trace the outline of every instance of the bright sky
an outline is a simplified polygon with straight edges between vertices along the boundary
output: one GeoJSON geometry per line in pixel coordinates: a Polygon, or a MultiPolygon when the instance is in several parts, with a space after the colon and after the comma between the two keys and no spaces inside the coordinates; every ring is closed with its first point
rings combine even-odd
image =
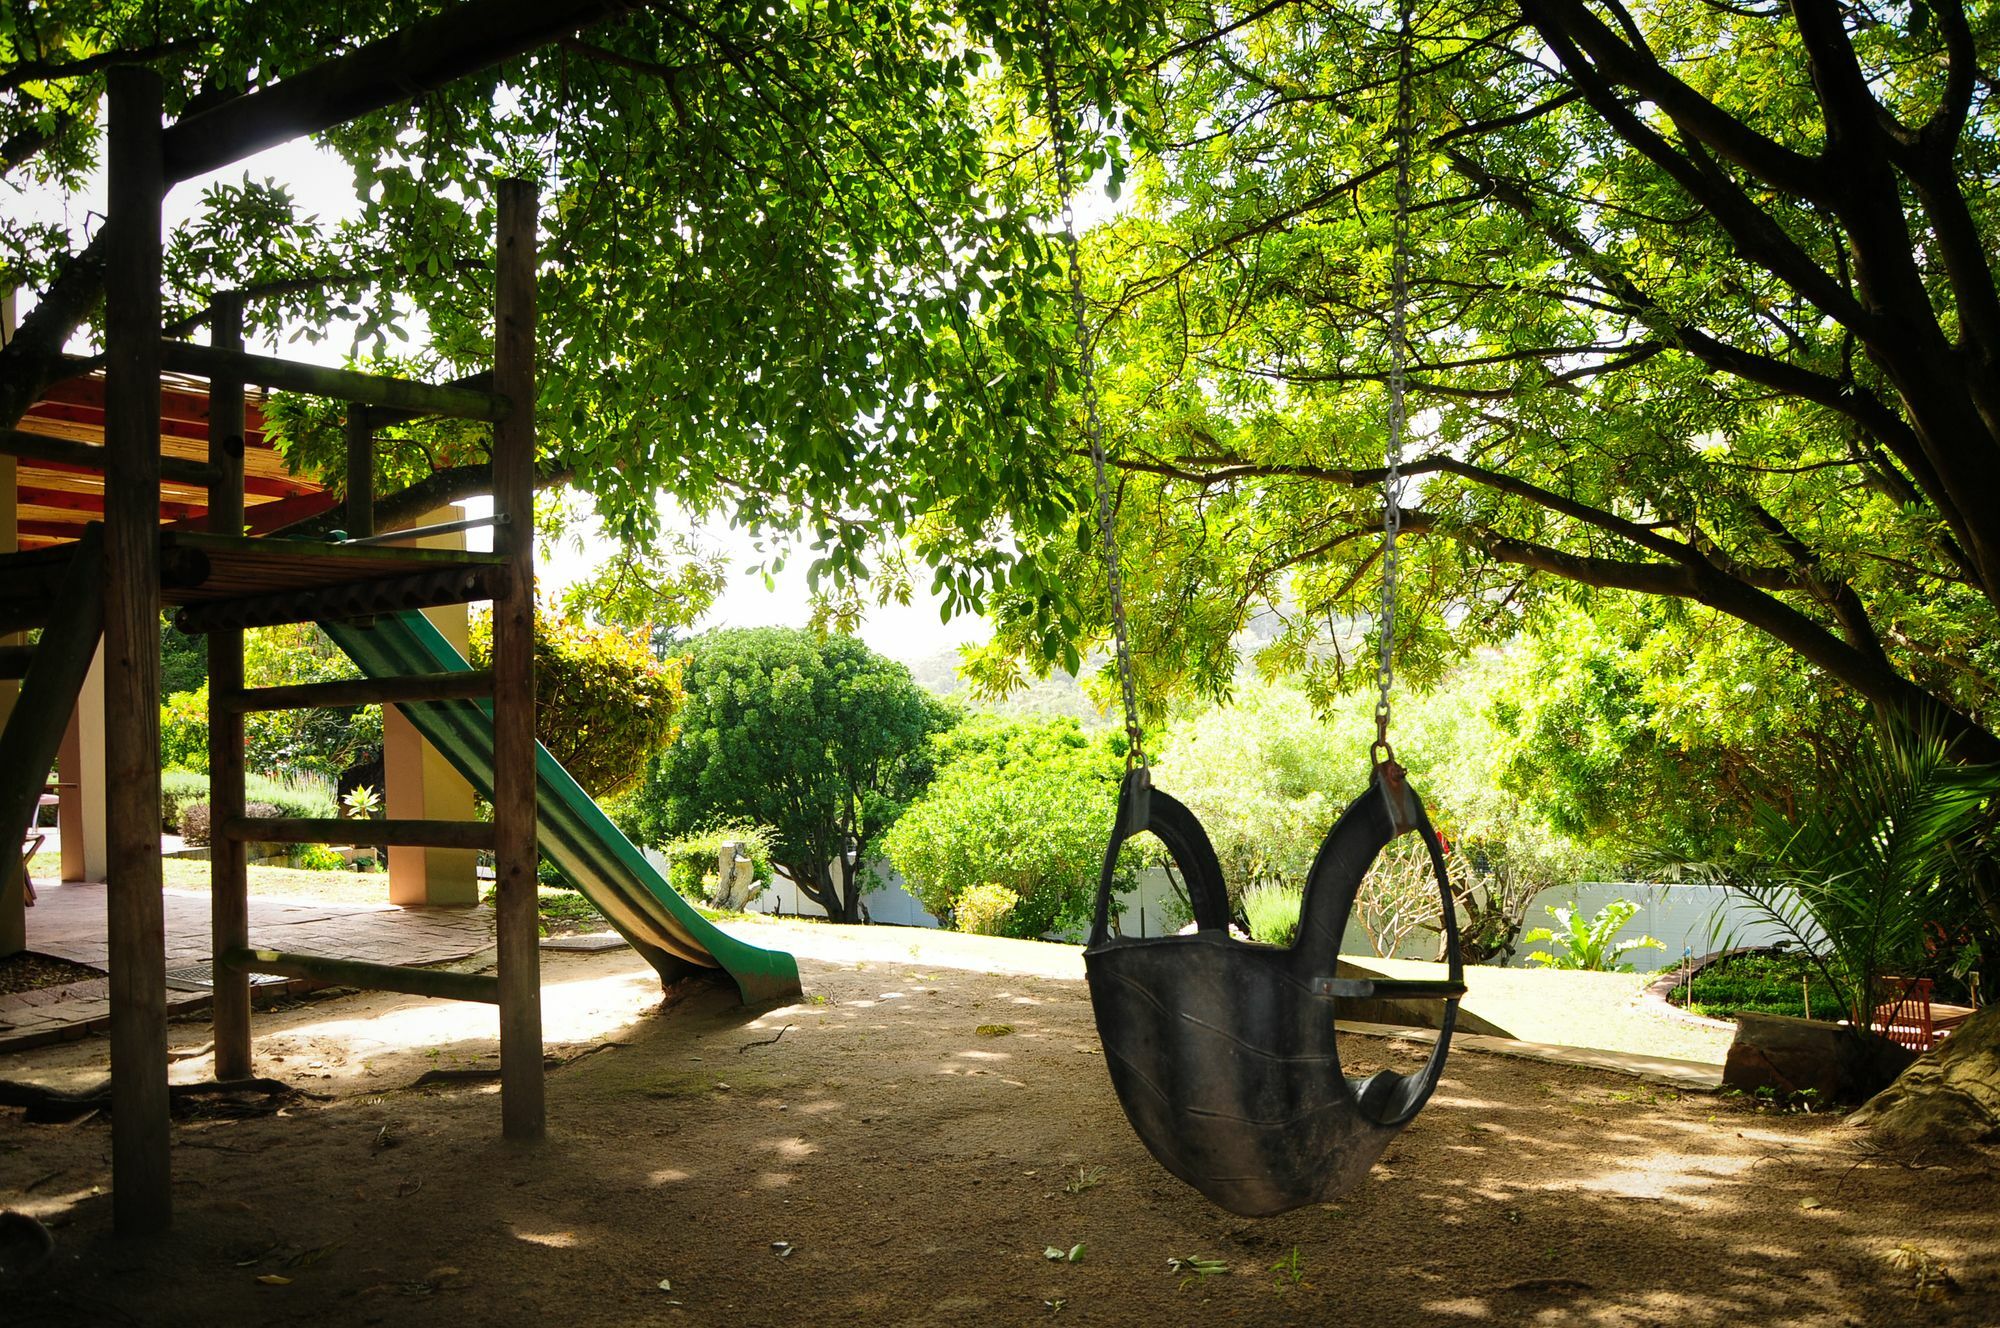
{"type": "MultiPolygon", "coordinates": [[[[169,228],[198,214],[204,189],[218,181],[273,178],[287,185],[303,213],[334,222],[355,212],[351,176],[337,158],[302,141],[267,150],[217,173],[177,185],[166,199],[165,214],[169,228]]],[[[701,627],[805,626],[811,616],[805,571],[811,560],[802,549],[793,551],[771,589],[751,568],[765,561],[746,532],[727,527],[699,530],[703,543],[723,551],[730,561],[728,585],[701,627]]],[[[912,605],[870,609],[859,636],[881,654],[904,660],[922,660],[967,642],[984,640],[991,630],[982,618],[962,614],[947,624],[939,622],[939,602],[928,593],[927,579],[919,577],[912,605]]],[[[7,208],[22,220],[61,221],[94,235],[105,213],[102,175],[78,195],[3,190],[7,208]]],[[[610,543],[592,538],[581,554],[564,549],[537,568],[543,590],[557,590],[584,575],[613,552],[610,543]]],[[[337,367],[352,350],[352,330],[335,329],[323,341],[283,341],[263,348],[267,353],[337,367]]],[[[482,499],[467,505],[468,515],[490,511],[490,501],[482,499]]],[[[22,291],[20,314],[33,306],[33,293],[22,291]]],[[[408,324],[413,337],[422,335],[420,319],[408,324]]]]}

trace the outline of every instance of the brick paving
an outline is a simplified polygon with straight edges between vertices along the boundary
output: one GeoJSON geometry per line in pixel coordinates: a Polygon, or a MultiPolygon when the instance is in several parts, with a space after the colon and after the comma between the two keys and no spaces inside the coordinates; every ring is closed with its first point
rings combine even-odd
{"type": "MultiPolygon", "coordinates": [[[[463,959],[493,945],[493,922],[491,908],[403,908],[390,905],[348,906],[255,897],[249,899],[249,935],[252,946],[402,965],[426,965],[463,959]]],[[[0,1052],[76,1038],[109,1026],[108,978],[0,996],[0,1052]]],[[[100,969],[107,965],[106,902],[103,884],[38,885],[38,904],[27,913],[29,950],[100,969]]],[[[170,970],[210,963],[210,897],[205,893],[170,891],[164,893],[166,967],[170,970]]],[[[170,1014],[199,1009],[210,1001],[207,991],[171,981],[166,995],[170,1014]]]]}

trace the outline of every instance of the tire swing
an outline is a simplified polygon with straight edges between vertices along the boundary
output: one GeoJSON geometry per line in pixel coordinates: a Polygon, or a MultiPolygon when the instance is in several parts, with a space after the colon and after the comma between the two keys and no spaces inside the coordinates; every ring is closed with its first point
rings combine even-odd
{"type": "Polygon", "coordinates": [[[1405,428],[1413,19],[1408,3],[1402,9],[1396,132],[1397,162],[1378,704],[1370,786],[1334,823],[1309,870],[1297,938],[1284,948],[1232,938],[1225,883],[1215,851],[1201,824],[1181,802],[1152,787],[1138,714],[1070,187],[1065,116],[1056,84],[1054,37],[1047,32],[1047,102],[1069,262],[1069,283],[1129,756],[1084,955],[1097,1026],[1115,1090],[1134,1130],[1161,1164],[1224,1209],[1243,1216],[1270,1216],[1332,1197],[1356,1185],[1429,1098],[1443,1071],[1464,984],[1455,913],[1440,843],[1389,744],[1402,445],[1405,428]],[[1362,879],[1383,848],[1409,831],[1423,840],[1438,882],[1449,977],[1445,982],[1345,979],[1337,976],[1339,946],[1362,879]],[[1424,1068],[1410,1075],[1385,1070],[1357,1079],[1342,1074],[1335,1024],[1342,1000],[1435,998],[1444,1002],[1436,1044],[1424,1068]],[[1141,939],[1111,936],[1108,919],[1117,858],[1126,839],[1150,830],[1182,870],[1198,928],[1193,934],[1141,939]]]}

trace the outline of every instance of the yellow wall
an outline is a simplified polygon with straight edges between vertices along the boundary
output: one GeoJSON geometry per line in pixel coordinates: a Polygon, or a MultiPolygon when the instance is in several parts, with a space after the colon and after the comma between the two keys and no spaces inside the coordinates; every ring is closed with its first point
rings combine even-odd
{"type": "MultiPolygon", "coordinates": [[[[472,789],[393,706],[384,706],[384,753],[385,813],[390,818],[469,820],[475,815],[472,789]]],[[[469,905],[479,902],[475,851],[398,846],[388,849],[391,902],[401,905],[469,905]]],[[[424,610],[426,616],[462,654],[467,654],[468,608],[461,604],[424,610]]],[[[465,548],[463,531],[418,541],[418,547],[465,548]]],[[[456,506],[438,509],[419,518],[414,524],[427,525],[460,519],[464,515],[456,506]]]]}

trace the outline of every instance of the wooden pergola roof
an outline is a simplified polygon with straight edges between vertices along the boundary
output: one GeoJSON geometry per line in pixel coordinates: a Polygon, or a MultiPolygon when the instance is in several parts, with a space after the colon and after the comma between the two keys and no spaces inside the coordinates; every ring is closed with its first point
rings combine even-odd
{"type": "MultiPolygon", "coordinates": [[[[103,519],[105,477],[93,468],[56,461],[20,458],[16,470],[18,539],[21,549],[43,548],[75,539],[86,523],[103,519]]],[[[292,474],[266,437],[259,395],[246,401],[245,456],[245,520],[250,533],[262,534],[329,509],[336,500],[318,483],[292,474]]],[[[23,431],[96,446],[104,443],[104,378],[99,374],[57,384],[25,414],[18,427],[23,431]]],[[[176,375],[161,378],[161,456],[206,462],[209,400],[205,383],[176,375]]],[[[164,480],[161,486],[161,524],[202,530],[207,509],[207,491],[193,484],[164,480]]]]}

